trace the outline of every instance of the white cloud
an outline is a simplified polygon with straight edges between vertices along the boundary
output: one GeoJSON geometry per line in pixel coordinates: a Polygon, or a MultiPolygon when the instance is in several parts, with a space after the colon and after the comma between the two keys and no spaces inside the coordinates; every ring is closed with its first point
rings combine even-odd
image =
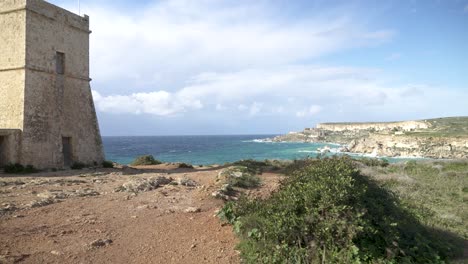
{"type": "Polygon", "coordinates": [[[218,111],[223,111],[227,109],[224,105],[218,103],[217,105],[216,103],[215,109],[218,111]]]}
{"type": "Polygon", "coordinates": [[[237,105],[239,106],[237,107],[239,111],[245,111],[249,109],[246,105],[242,104],[239,104],[241,105],[237,105]]]}
{"type": "Polygon", "coordinates": [[[261,103],[256,102],[252,103],[252,104],[249,109],[249,115],[253,116],[254,115],[258,114],[262,110],[263,104],[261,103]]]}
{"type": "Polygon", "coordinates": [[[145,114],[164,116],[172,115],[194,109],[200,109],[204,107],[199,99],[192,99],[182,96],[176,94],[172,94],[165,91],[161,91],[146,93],[136,93],[129,95],[118,95],[102,96],[97,91],[93,91],[93,96],[97,109],[103,112],[120,113],[145,114]]]}
{"type": "Polygon", "coordinates": [[[322,107],[318,105],[311,105],[309,108],[301,110],[301,111],[296,112],[296,116],[299,117],[303,117],[315,115],[322,111],[322,107]]]}
{"type": "MultiPolygon", "coordinates": [[[[217,102],[215,108],[219,111],[228,109],[228,105],[250,116],[278,114],[290,115],[299,117],[303,117],[315,115],[322,111],[322,107],[315,104],[310,106],[310,102],[324,102],[327,106],[327,114],[333,111],[345,113],[352,111],[361,111],[367,114],[373,111],[378,111],[396,113],[405,113],[405,109],[418,109],[422,111],[441,109],[442,103],[437,103],[434,99],[447,100],[447,105],[463,104],[464,100],[468,100],[468,95],[458,92],[436,87],[415,84],[401,85],[392,85],[392,79],[387,79],[383,73],[376,69],[343,67],[325,67],[306,65],[251,69],[235,72],[202,74],[193,79],[191,83],[179,90],[172,92],[163,91],[103,96],[95,92],[95,99],[97,107],[102,112],[165,115],[170,115],[186,112],[195,113],[206,105],[213,105],[212,101],[217,102]],[[278,104],[285,106],[279,111],[274,111],[278,104]]],[[[226,113],[235,115],[235,111],[226,113]]],[[[206,111],[202,113],[209,115],[206,111]]]]}
{"type": "MultiPolygon", "coordinates": [[[[89,14],[91,23],[91,52],[92,76],[95,81],[101,83],[119,80],[131,87],[148,91],[150,86],[163,87],[169,91],[179,88],[192,76],[201,76],[201,72],[235,72],[249,68],[258,68],[292,64],[298,61],[317,57],[334,52],[359,47],[375,45],[392,39],[396,31],[389,29],[374,29],[363,19],[353,16],[351,12],[338,13],[322,9],[307,16],[287,17],[274,5],[261,1],[241,1],[229,2],[206,0],[199,1],[179,0],[151,1],[139,10],[118,8],[118,4],[110,7],[107,2],[91,1],[82,4],[82,12],[89,14]]],[[[105,88],[99,86],[99,91],[104,92],[105,88]]]]}

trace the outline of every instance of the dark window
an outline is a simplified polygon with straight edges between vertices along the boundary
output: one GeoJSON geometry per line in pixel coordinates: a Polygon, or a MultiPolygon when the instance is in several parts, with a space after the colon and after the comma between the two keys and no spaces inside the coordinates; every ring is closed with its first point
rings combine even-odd
{"type": "Polygon", "coordinates": [[[56,73],[59,74],[64,74],[65,70],[65,54],[61,52],[56,52],[56,73]]]}
{"type": "Polygon", "coordinates": [[[63,149],[62,149],[64,161],[64,166],[66,167],[70,167],[72,164],[72,149],[71,138],[69,137],[63,137],[62,140],[63,149]]]}

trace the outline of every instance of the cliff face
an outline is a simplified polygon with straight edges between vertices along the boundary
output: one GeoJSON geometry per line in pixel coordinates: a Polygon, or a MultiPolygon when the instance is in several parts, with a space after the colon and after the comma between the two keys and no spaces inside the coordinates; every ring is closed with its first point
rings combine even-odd
{"type": "Polygon", "coordinates": [[[336,131],[357,130],[370,130],[379,131],[397,129],[397,130],[408,131],[419,129],[427,129],[432,125],[428,122],[424,121],[404,121],[400,122],[384,122],[362,123],[325,123],[317,124],[317,129],[320,129],[330,131],[336,131]]]}
{"type": "Polygon", "coordinates": [[[276,142],[294,141],[299,142],[331,142],[346,145],[343,149],[344,152],[370,154],[378,156],[399,157],[397,156],[414,157],[439,158],[468,158],[468,117],[455,117],[453,118],[443,118],[418,121],[387,122],[383,123],[328,123],[318,124],[316,128],[308,128],[301,132],[292,132],[286,135],[276,137],[270,140],[276,142]]]}
{"type": "Polygon", "coordinates": [[[413,157],[440,158],[468,158],[468,140],[465,138],[459,138],[441,137],[437,138],[433,137],[424,137],[397,135],[385,135],[371,134],[367,137],[353,140],[349,143],[348,148],[349,152],[374,154],[378,156],[398,157],[396,156],[413,157]]]}

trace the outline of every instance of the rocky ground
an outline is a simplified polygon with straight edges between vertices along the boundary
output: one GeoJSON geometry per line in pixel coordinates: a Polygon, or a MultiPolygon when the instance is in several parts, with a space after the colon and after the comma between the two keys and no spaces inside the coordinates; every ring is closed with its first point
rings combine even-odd
{"type": "MultiPolygon", "coordinates": [[[[223,167],[219,166],[182,169],[176,165],[162,164],[162,165],[131,168],[95,169],[41,173],[25,176],[0,174],[0,263],[239,263],[239,253],[234,249],[237,242],[231,226],[225,225],[215,216],[218,209],[222,207],[224,200],[212,196],[221,190],[223,183],[218,176],[223,167]]],[[[266,196],[278,186],[281,175],[268,172],[261,174],[262,184],[259,188],[240,191],[253,196],[266,196]]]]}

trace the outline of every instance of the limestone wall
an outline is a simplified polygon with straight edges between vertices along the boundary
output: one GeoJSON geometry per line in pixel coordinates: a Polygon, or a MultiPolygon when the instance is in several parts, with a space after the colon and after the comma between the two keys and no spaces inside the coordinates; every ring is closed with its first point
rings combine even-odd
{"type": "Polygon", "coordinates": [[[389,130],[396,128],[406,131],[417,129],[426,129],[430,127],[430,123],[423,121],[403,121],[401,122],[386,122],[364,123],[325,123],[317,124],[317,128],[319,129],[333,131],[358,130],[376,129],[376,131],[389,130]]]}
{"type": "Polygon", "coordinates": [[[25,62],[26,10],[17,10],[25,7],[26,1],[8,0],[1,0],[0,3],[0,129],[12,129],[10,128],[22,129],[23,125],[23,113],[24,106],[23,104],[25,75],[24,70],[25,62]]]}
{"type": "Polygon", "coordinates": [[[89,22],[87,18],[77,16],[67,11],[39,0],[28,0],[27,30],[26,47],[26,79],[25,102],[26,107],[24,115],[25,123],[23,134],[23,163],[28,164],[34,164],[38,167],[63,167],[62,137],[71,137],[73,161],[88,164],[95,162],[101,163],[103,159],[102,144],[90,89],[89,68],[89,22]],[[56,52],[65,53],[65,71],[63,75],[56,73],[56,52]]]}
{"type": "Polygon", "coordinates": [[[21,131],[18,129],[0,129],[0,166],[6,165],[8,163],[20,163],[21,161],[20,153],[21,141],[21,131]]]}
{"type": "Polygon", "coordinates": [[[89,20],[87,16],[82,17],[41,0],[0,0],[0,129],[18,129],[19,132],[7,137],[3,136],[2,141],[7,145],[2,145],[2,153],[8,153],[8,161],[34,165],[39,168],[63,167],[64,161],[62,150],[62,137],[71,137],[73,161],[87,164],[100,163],[104,159],[100,134],[90,88],[89,67],[89,20]],[[64,74],[56,73],[56,52],[65,54],[64,74]],[[15,156],[10,154],[16,151],[15,156]]]}

